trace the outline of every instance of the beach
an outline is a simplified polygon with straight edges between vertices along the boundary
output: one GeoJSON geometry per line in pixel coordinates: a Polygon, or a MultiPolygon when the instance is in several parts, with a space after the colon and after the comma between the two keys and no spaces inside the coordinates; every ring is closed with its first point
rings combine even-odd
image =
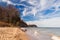
{"type": "Polygon", "coordinates": [[[0,27],[0,40],[29,40],[29,38],[25,32],[21,31],[21,29],[17,27],[0,27]]]}
{"type": "Polygon", "coordinates": [[[30,31],[28,32],[27,30],[27,35],[29,36],[31,40],[51,40],[51,36],[50,35],[46,33],[42,33],[41,31],[41,33],[37,33],[37,31],[32,32],[30,31]]]}
{"type": "MultiPolygon", "coordinates": [[[[54,40],[51,38],[55,36],[60,39],[60,28],[27,28],[27,32],[26,32],[28,36],[29,36],[31,40],[54,40]]],[[[55,38],[54,37],[54,39],[55,39],[55,38]]]]}
{"type": "Polygon", "coordinates": [[[28,31],[23,32],[25,31],[22,31],[22,29],[18,27],[0,27],[0,40],[54,40],[52,39],[59,38],[60,40],[59,35],[60,37],[60,31],[59,33],[60,29],[54,29],[56,28],[51,29],[47,28],[24,28],[28,31]],[[55,37],[56,38],[54,38],[54,37],[55,37]]]}

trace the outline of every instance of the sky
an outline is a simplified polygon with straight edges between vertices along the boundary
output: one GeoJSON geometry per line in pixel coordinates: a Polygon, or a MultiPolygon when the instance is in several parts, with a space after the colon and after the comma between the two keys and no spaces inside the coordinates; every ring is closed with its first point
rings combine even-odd
{"type": "Polygon", "coordinates": [[[0,5],[5,6],[10,4],[14,6],[18,9],[19,9],[19,10],[21,14],[20,13],[21,16],[22,21],[23,20],[28,24],[34,24],[38,26],[39,27],[60,27],[60,0],[0,0],[0,5]]]}

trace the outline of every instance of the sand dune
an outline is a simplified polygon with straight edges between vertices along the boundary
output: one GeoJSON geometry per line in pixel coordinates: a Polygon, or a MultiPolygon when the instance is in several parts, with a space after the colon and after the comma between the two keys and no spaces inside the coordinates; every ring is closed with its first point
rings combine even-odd
{"type": "Polygon", "coordinates": [[[15,27],[0,27],[0,40],[29,40],[28,36],[25,34],[26,33],[20,30],[22,29],[15,27]]]}

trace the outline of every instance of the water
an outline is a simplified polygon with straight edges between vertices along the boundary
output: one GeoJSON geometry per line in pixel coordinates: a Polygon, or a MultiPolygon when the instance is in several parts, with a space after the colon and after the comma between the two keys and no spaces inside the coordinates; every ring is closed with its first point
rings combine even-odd
{"type": "Polygon", "coordinates": [[[44,28],[46,27],[40,27],[36,28],[27,28],[27,32],[26,32],[31,38],[31,40],[53,40],[51,39],[52,35],[51,37],[50,34],[57,35],[55,36],[60,36],[60,28],[54,27],[56,28],[52,27],[48,28],[49,27],[44,28]]]}

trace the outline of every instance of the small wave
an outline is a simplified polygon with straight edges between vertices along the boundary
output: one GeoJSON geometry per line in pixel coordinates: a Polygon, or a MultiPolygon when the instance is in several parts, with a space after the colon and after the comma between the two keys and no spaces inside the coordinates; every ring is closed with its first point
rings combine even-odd
{"type": "Polygon", "coordinates": [[[56,36],[57,35],[52,35],[51,39],[54,40],[60,40],[60,37],[56,36]]]}

